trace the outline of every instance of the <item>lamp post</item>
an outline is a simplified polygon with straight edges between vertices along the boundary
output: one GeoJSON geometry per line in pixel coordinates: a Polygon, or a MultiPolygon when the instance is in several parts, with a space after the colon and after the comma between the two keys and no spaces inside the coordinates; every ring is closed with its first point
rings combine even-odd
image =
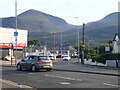
{"type": "MultiPolygon", "coordinates": [[[[78,33],[77,31],[78,35],[78,63],[80,63],[80,45],[79,40],[80,42],[79,35],[80,31],[79,30],[79,25],[78,28],[78,33]]],[[[77,19],[77,26],[78,24],[78,17],[74,17],[77,19]]]]}
{"type": "Polygon", "coordinates": [[[54,41],[53,44],[54,42],[53,49],[54,59],[56,59],[55,56],[55,33],[53,31],[53,37],[54,41]]]}
{"type": "Polygon", "coordinates": [[[15,61],[15,66],[17,62],[17,38],[18,34],[17,29],[17,0],[15,0],[15,18],[16,16],[15,21],[15,30],[14,34],[15,38],[15,43],[16,45],[15,44],[16,48],[15,61]]]}
{"type": "MultiPolygon", "coordinates": [[[[62,31],[61,33],[61,56],[62,56],[62,31]]],[[[61,57],[61,58],[62,58],[62,57],[61,57]]]]}

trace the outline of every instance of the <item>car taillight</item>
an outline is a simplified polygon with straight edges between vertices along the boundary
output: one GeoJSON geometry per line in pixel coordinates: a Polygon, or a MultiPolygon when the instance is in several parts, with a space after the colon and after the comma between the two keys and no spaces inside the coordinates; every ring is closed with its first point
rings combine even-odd
{"type": "Polygon", "coordinates": [[[43,61],[36,61],[36,63],[43,63],[43,61]]]}

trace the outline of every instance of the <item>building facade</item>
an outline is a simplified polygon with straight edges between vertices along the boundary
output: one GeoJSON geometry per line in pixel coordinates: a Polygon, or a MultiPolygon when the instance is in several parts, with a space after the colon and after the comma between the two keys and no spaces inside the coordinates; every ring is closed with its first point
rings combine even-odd
{"type": "Polygon", "coordinates": [[[113,41],[113,49],[112,53],[120,53],[120,33],[117,33],[114,38],[113,41]]]}
{"type": "Polygon", "coordinates": [[[18,34],[17,37],[17,44],[15,41],[15,35],[16,37],[15,33],[15,29],[9,28],[4,28],[0,27],[0,50],[1,56],[0,57],[5,57],[3,56],[10,55],[11,56],[15,54],[13,53],[18,53],[19,56],[21,51],[22,54],[22,51],[23,47],[27,47],[27,41],[28,31],[27,30],[17,29],[18,34]]]}

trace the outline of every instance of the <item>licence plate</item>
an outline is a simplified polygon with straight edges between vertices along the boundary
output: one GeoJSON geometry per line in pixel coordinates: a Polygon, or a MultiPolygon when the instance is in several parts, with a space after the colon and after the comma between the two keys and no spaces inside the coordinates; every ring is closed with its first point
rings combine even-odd
{"type": "Polygon", "coordinates": [[[48,68],[50,66],[44,66],[44,68],[48,68]]]}

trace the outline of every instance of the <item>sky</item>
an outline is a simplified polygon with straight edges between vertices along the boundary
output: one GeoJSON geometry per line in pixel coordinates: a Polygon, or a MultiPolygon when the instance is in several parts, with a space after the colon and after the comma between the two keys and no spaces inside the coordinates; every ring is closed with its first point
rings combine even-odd
{"type": "MultiPolygon", "coordinates": [[[[26,11],[26,10],[33,9],[44,12],[45,13],[55,16],[56,16],[63,19],[68,23],[75,25],[82,25],[82,23],[88,23],[94,21],[100,20],[101,19],[107,15],[114,12],[118,12],[118,3],[120,0],[17,0],[17,14],[19,14],[26,11]],[[77,17],[79,18],[74,18],[77,17]]],[[[8,17],[15,16],[15,0],[0,0],[0,17],[8,17]]]]}

